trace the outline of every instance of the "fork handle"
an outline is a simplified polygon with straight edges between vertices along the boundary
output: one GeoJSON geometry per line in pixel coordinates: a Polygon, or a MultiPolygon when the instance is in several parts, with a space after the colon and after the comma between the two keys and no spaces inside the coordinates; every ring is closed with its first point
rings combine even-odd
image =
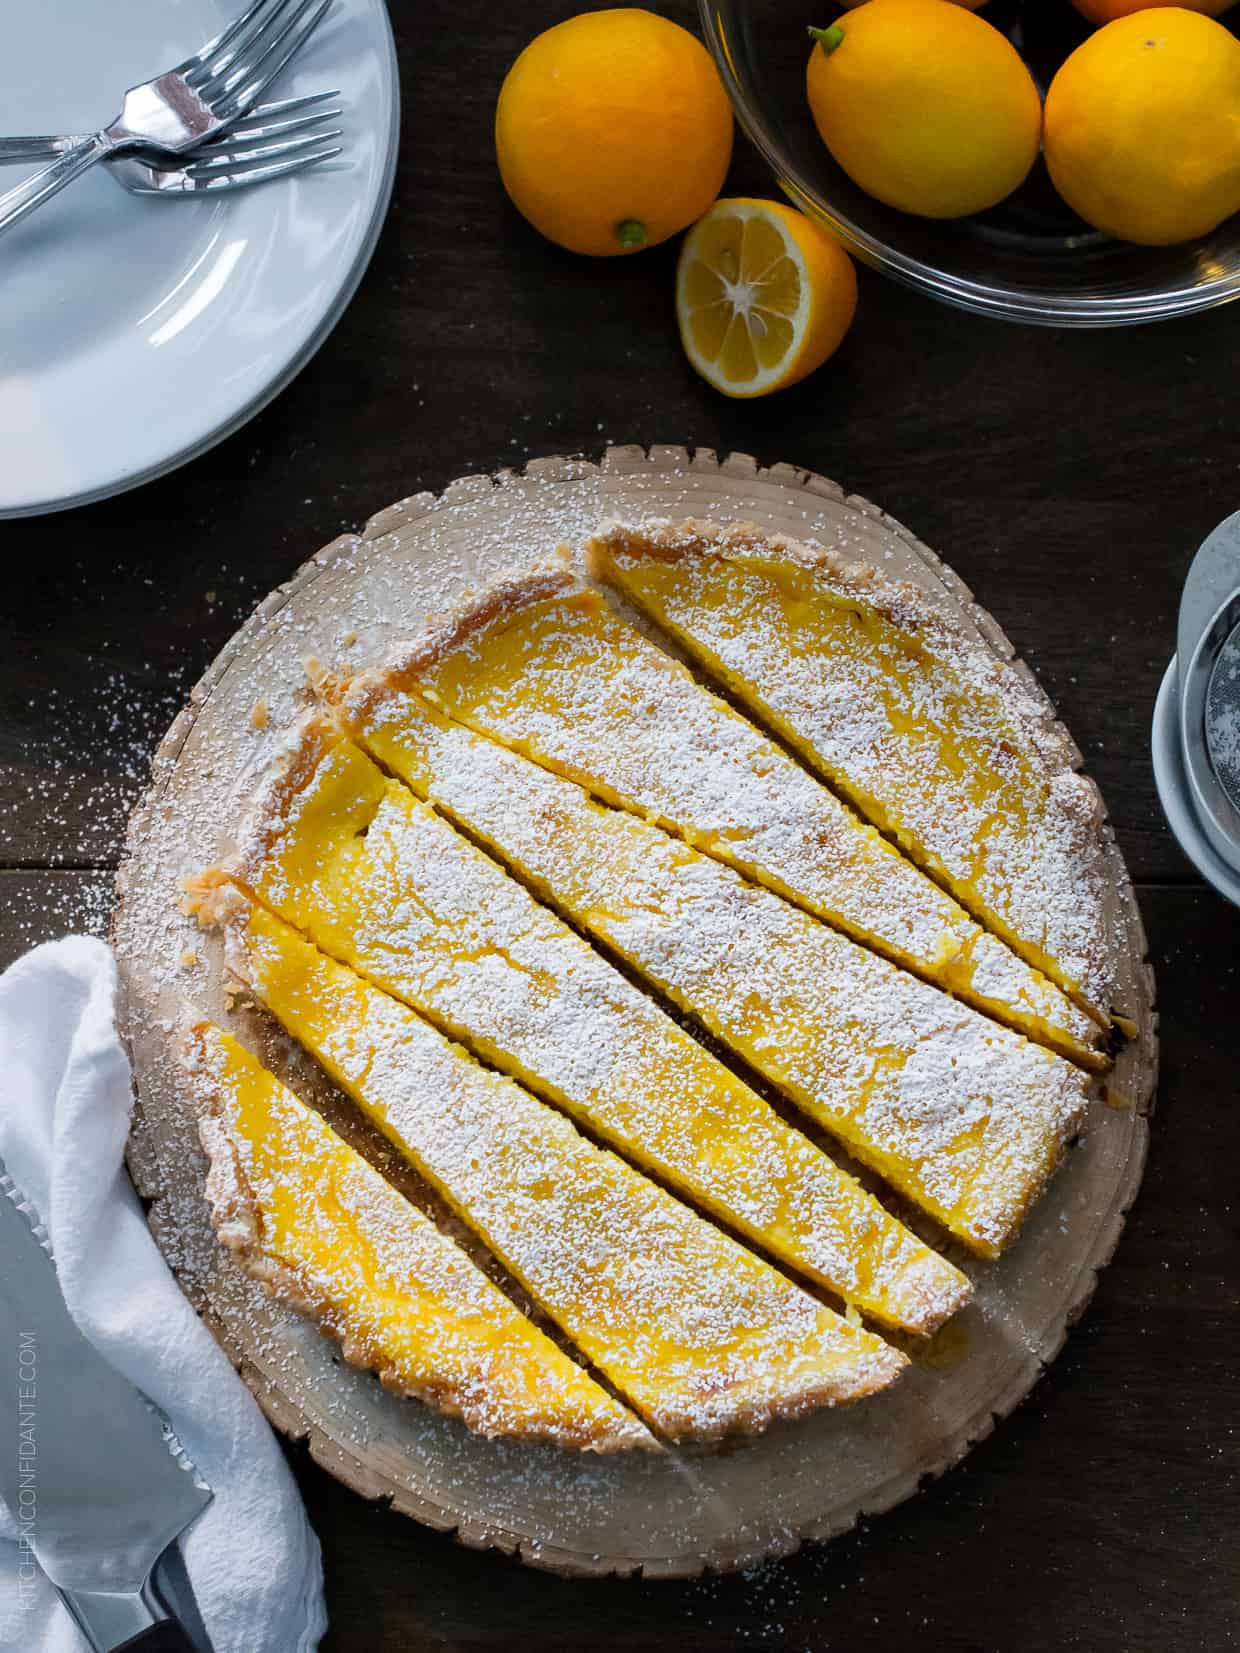
{"type": "Polygon", "coordinates": [[[0,139],[0,166],[56,159],[87,140],[81,135],[57,136],[47,135],[6,138],[0,139]]]}
{"type": "Polygon", "coordinates": [[[35,173],[0,198],[0,232],[41,205],[113,150],[113,143],[105,133],[98,133],[79,142],[48,166],[35,173]]]}

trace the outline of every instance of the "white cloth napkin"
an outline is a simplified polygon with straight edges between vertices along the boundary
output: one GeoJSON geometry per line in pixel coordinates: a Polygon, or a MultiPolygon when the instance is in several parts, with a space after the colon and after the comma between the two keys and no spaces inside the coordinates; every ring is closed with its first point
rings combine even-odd
{"type": "MultiPolygon", "coordinates": [[[[181,1539],[183,1558],[215,1653],[311,1653],[326,1628],[319,1547],[292,1478],[261,1410],[179,1289],[151,1237],[122,1161],[131,1107],[131,1074],[114,1026],[115,965],[102,941],[71,937],[36,948],[0,976],[0,1158],[41,1216],[50,1234],[65,1300],[78,1326],[104,1357],[164,1410],[191,1459],[214,1491],[214,1500],[181,1539]]],[[[41,1573],[33,1590],[18,1581],[19,1554],[10,1515],[0,1503],[0,1643],[28,1653],[80,1653],[87,1645],[41,1573]]]]}

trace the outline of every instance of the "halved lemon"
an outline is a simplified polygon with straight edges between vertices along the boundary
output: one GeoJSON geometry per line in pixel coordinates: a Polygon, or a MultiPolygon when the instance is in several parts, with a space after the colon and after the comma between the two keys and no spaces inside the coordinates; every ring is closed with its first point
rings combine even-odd
{"type": "Polygon", "coordinates": [[[857,294],[855,268],[841,246],[807,217],[782,203],[748,198],[721,198],[688,232],[680,256],[677,278],[677,310],[683,345],[692,365],[712,386],[735,398],[756,397],[799,381],[825,361],[844,338],[855,314],[857,294]]]}

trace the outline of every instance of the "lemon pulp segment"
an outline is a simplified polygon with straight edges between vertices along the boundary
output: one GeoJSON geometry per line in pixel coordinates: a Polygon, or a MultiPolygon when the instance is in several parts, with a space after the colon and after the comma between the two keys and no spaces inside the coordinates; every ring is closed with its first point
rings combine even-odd
{"type": "Polygon", "coordinates": [[[857,299],[856,274],[847,253],[826,231],[784,203],[747,198],[720,199],[688,232],[678,261],[676,299],[682,342],[692,366],[715,387],[732,396],[752,398],[797,382],[823,363],[842,341],[854,317],[857,299]]]}
{"type": "Polygon", "coordinates": [[[754,379],[761,370],[773,370],[789,353],[795,341],[794,321],[802,306],[802,274],[789,254],[784,239],[771,224],[759,218],[719,218],[708,224],[695,239],[693,255],[684,275],[685,324],[700,355],[718,363],[725,377],[738,381],[754,379]]]}

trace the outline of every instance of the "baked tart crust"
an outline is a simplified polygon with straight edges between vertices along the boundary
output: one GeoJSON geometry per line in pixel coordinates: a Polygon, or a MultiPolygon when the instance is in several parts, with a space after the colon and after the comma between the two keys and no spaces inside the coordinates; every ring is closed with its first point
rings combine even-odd
{"type": "Polygon", "coordinates": [[[278,1300],[316,1319],[324,1334],[339,1338],[346,1360],[377,1373],[385,1386],[462,1421],[476,1432],[601,1453],[659,1448],[645,1427],[525,1317],[458,1247],[229,1034],[208,1022],[187,1027],[181,1048],[208,1160],[207,1197],[215,1232],[243,1269],[278,1300]]]}
{"type": "Polygon", "coordinates": [[[857,1316],[927,1332],[968,1298],[968,1280],[903,1226],[740,1077],[755,1073],[975,1251],[993,1257],[1008,1243],[1083,1115],[1115,997],[1106,969],[1099,806],[1067,740],[1016,673],[914,589],[756,529],[692,523],[599,531],[586,565],[677,642],[725,701],[561,566],[502,582],[437,624],[387,670],[315,682],[324,704],[290,732],[241,827],[236,851],[192,892],[204,922],[224,925],[229,969],[345,1090],[593,1366],[601,1382],[573,1362],[440,1231],[241,1049],[257,1078],[220,1084],[227,1035],[198,1027],[189,1042],[220,1236],[258,1279],[344,1338],[347,1355],[478,1429],[605,1451],[714,1439],[883,1390],[908,1362],[857,1316]],[[581,1390],[540,1417],[507,1369],[491,1408],[478,1347],[435,1366],[435,1334],[401,1342],[427,1289],[414,1270],[413,1307],[367,1223],[381,1205],[406,1255],[453,1257],[519,1327],[519,1361],[558,1360],[581,1390]],[[848,1301],[844,1319],[761,1256],[762,1251],[848,1301]],[[255,1125],[272,1136],[266,1178],[256,1175],[255,1125]],[[331,1172],[300,1177],[298,1155],[331,1172]],[[252,1098],[248,1136],[236,1097],[252,1098]],[[681,1023],[714,1035],[708,1050],[681,1023]]]}

